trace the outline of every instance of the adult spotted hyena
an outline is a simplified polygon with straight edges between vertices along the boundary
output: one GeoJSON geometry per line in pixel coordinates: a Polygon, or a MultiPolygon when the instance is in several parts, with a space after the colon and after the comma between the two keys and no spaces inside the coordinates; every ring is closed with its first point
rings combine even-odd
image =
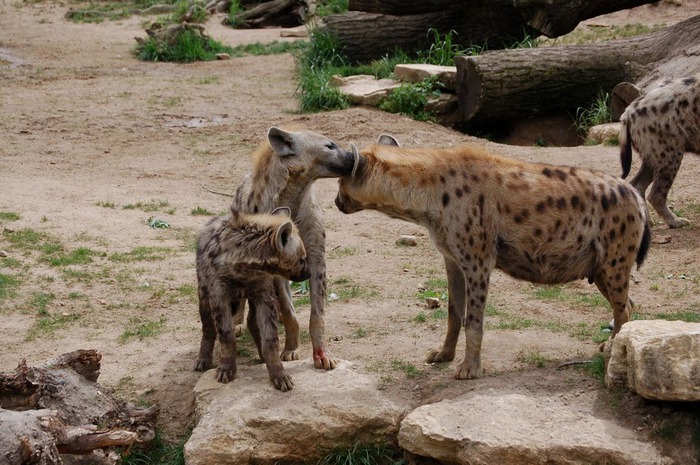
{"type": "Polygon", "coordinates": [[[234,307],[234,303],[248,297],[249,305],[247,324],[255,342],[260,356],[266,363],[270,377],[276,388],[285,391],[292,389],[293,382],[284,371],[278,350],[277,316],[279,304],[270,276],[277,276],[302,282],[309,277],[305,248],[296,227],[291,220],[289,208],[279,208],[271,214],[245,215],[232,208],[230,215],[215,217],[209,221],[199,235],[196,258],[199,302],[199,309],[203,332],[198,359],[195,368],[202,369],[211,366],[215,339],[217,335],[221,346],[221,360],[216,372],[216,379],[224,383],[234,379],[236,371],[236,341],[231,312],[243,312],[243,306],[234,307]]]}
{"type": "MultiPolygon", "coordinates": [[[[316,199],[314,180],[337,177],[350,173],[354,162],[353,152],[341,149],[334,141],[320,134],[310,131],[288,131],[274,127],[268,130],[267,141],[260,145],[253,156],[253,168],[237,190],[233,204],[239,210],[249,213],[268,212],[282,205],[291,209],[293,219],[298,228],[307,251],[310,274],[309,284],[311,307],[309,327],[314,364],[318,368],[333,369],[337,364],[326,346],[324,312],[326,295],[325,235],[322,211],[316,199]]],[[[280,311],[285,328],[285,347],[282,353],[282,360],[298,360],[299,327],[293,307],[289,282],[283,278],[269,276],[268,280],[274,281],[275,292],[280,302],[280,311]]],[[[242,301],[235,305],[244,305],[242,301]]]]}
{"type": "Polygon", "coordinates": [[[626,178],[630,171],[632,159],[632,148],[637,149],[642,161],[641,167],[630,183],[644,196],[648,186],[652,185],[648,200],[670,228],[680,228],[690,223],[687,219],[675,215],[667,205],[667,198],[671,187],[680,167],[685,152],[700,154],[700,75],[661,82],[660,86],[655,88],[633,101],[620,118],[622,124],[620,141],[621,149],[622,177],[626,178]]]}
{"type": "Polygon", "coordinates": [[[393,217],[425,226],[445,261],[449,293],[447,334],[442,349],[431,351],[426,358],[429,363],[453,360],[461,326],[465,327],[466,349],[465,358],[454,374],[459,380],[482,376],[480,354],[483,334],[484,312],[491,272],[495,267],[517,278],[541,284],[556,284],[584,278],[595,284],[612,306],[614,313],[614,335],[629,318],[632,304],[628,297],[629,277],[634,264],[642,265],[650,242],[648,214],[643,198],[626,182],[600,172],[571,167],[527,163],[493,155],[475,146],[447,149],[408,148],[374,145],[357,154],[355,172],[340,179],[336,205],[344,214],[372,208],[393,217]]]}

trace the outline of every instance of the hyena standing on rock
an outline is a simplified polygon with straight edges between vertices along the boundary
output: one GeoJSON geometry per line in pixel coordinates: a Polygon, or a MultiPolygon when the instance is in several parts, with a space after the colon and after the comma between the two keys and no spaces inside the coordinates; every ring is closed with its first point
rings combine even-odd
{"type": "Polygon", "coordinates": [[[279,208],[271,214],[245,215],[232,208],[230,215],[216,217],[209,221],[199,235],[196,258],[199,302],[199,308],[203,332],[198,360],[195,368],[200,370],[211,366],[214,344],[217,334],[221,347],[221,360],[216,372],[216,379],[221,382],[233,381],[236,371],[236,342],[232,312],[243,313],[243,306],[233,304],[247,297],[249,302],[247,325],[255,342],[260,356],[266,363],[270,378],[276,388],[285,391],[292,389],[293,382],[284,371],[279,354],[277,326],[277,317],[279,306],[270,276],[276,275],[301,282],[309,277],[305,249],[297,229],[291,221],[289,208],[279,208]]]}
{"type": "Polygon", "coordinates": [[[638,151],[642,161],[641,168],[630,182],[644,197],[646,189],[652,184],[649,200],[656,211],[671,228],[679,228],[689,224],[687,219],[676,216],[667,205],[668,194],[680,167],[685,152],[700,154],[700,75],[662,82],[660,86],[633,101],[620,118],[622,125],[620,139],[621,147],[622,179],[629,175],[632,159],[632,146],[638,151]]]}
{"type": "MultiPolygon", "coordinates": [[[[326,347],[324,312],[326,293],[325,235],[322,211],[317,202],[313,183],[318,179],[337,177],[350,173],[354,162],[353,152],[341,149],[335,142],[320,134],[310,131],[287,131],[274,127],[268,130],[268,140],[259,147],[253,156],[253,169],[237,190],[233,205],[243,212],[250,213],[269,212],[280,206],[288,207],[306,248],[310,273],[309,284],[311,307],[309,330],[313,351],[313,359],[316,367],[328,370],[335,368],[336,362],[326,347]]],[[[282,278],[271,276],[267,279],[274,281],[274,288],[280,303],[280,310],[285,328],[285,347],[282,353],[282,360],[294,360],[300,358],[296,352],[299,342],[299,327],[294,311],[289,282],[282,278]]],[[[235,304],[243,306],[243,301],[235,304]]]]}
{"type": "Polygon", "coordinates": [[[628,297],[630,273],[635,263],[639,268],[645,257],[650,241],[648,214],[644,200],[628,183],[601,172],[572,167],[527,163],[493,155],[475,146],[450,149],[404,148],[376,144],[357,154],[356,166],[351,174],[340,178],[336,204],[343,213],[353,213],[365,209],[374,209],[393,217],[425,226],[446,265],[449,292],[447,333],[442,349],[431,351],[426,358],[429,363],[453,360],[461,326],[466,330],[466,356],[454,375],[459,379],[482,377],[481,352],[485,307],[491,272],[497,268],[516,278],[543,284],[556,284],[586,278],[597,287],[612,306],[614,314],[613,337],[629,319],[632,305],[628,297]]]}

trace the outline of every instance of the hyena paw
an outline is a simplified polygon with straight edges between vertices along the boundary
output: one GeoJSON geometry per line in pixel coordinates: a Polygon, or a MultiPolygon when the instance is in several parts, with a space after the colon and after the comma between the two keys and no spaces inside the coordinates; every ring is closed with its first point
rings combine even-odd
{"type": "Polygon", "coordinates": [[[276,389],[281,390],[279,391],[286,392],[292,390],[294,384],[290,376],[283,372],[280,376],[271,377],[271,381],[272,381],[276,389]]]}
{"type": "Polygon", "coordinates": [[[195,372],[196,371],[202,372],[207,370],[212,367],[212,362],[211,358],[198,358],[195,363],[194,368],[195,372]]]}
{"type": "Polygon", "coordinates": [[[684,227],[690,225],[690,221],[688,219],[680,217],[676,217],[674,220],[670,220],[668,223],[669,228],[675,229],[684,227]]]}
{"type": "Polygon", "coordinates": [[[313,349],[313,357],[315,368],[329,370],[336,368],[336,362],[331,353],[325,349],[321,348],[313,349]]]}
{"type": "Polygon", "coordinates": [[[284,350],[280,355],[281,360],[284,361],[290,361],[299,360],[300,358],[299,354],[294,350],[284,350]]]}
{"type": "Polygon", "coordinates": [[[245,326],[241,324],[242,325],[235,325],[234,329],[234,333],[235,337],[239,337],[243,334],[244,328],[245,326]]]}
{"type": "Polygon", "coordinates": [[[483,372],[480,366],[475,367],[467,366],[464,364],[460,364],[457,368],[455,372],[455,378],[460,380],[481,378],[483,376],[483,372]]]}
{"type": "Polygon", "coordinates": [[[454,358],[454,352],[450,352],[443,350],[437,351],[439,350],[430,350],[426,355],[425,359],[427,363],[439,363],[452,361],[454,358]]]}
{"type": "Polygon", "coordinates": [[[217,381],[223,383],[227,383],[234,380],[236,370],[235,367],[226,367],[222,365],[217,368],[215,376],[217,381]]]}

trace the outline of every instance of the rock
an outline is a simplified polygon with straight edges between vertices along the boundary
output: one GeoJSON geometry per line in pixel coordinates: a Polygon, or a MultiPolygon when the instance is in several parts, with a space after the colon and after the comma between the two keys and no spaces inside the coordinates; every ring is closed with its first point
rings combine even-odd
{"type": "Polygon", "coordinates": [[[400,246],[416,246],[417,244],[417,239],[415,236],[409,235],[402,235],[397,239],[396,244],[400,246]]]}
{"type": "Polygon", "coordinates": [[[444,88],[456,93],[457,89],[456,78],[456,66],[443,66],[427,64],[397,64],[394,69],[394,77],[405,82],[418,83],[430,77],[436,77],[437,81],[442,84],[444,88]]]}
{"type": "Polygon", "coordinates": [[[226,53],[219,53],[215,55],[215,56],[217,60],[228,60],[231,58],[230,54],[226,53]]]}
{"type": "Polygon", "coordinates": [[[8,252],[4,251],[5,250],[0,250],[0,257],[4,258],[9,257],[9,256],[8,252]]]}
{"type": "Polygon", "coordinates": [[[608,420],[600,419],[566,405],[560,398],[530,397],[518,394],[502,395],[466,395],[453,400],[446,400],[417,408],[402,421],[398,437],[399,445],[410,453],[451,464],[489,464],[510,465],[533,464],[561,465],[584,464],[654,465],[670,463],[670,459],[663,457],[651,444],[637,439],[634,432],[608,420]]]}
{"type": "Polygon", "coordinates": [[[435,309],[440,307],[440,299],[435,297],[427,297],[425,300],[426,304],[429,309],[435,309]]]}
{"type": "Polygon", "coordinates": [[[598,144],[605,143],[608,141],[618,140],[620,132],[621,123],[606,123],[591,127],[588,132],[587,136],[587,140],[598,144]]]}
{"type": "Polygon", "coordinates": [[[624,386],[646,399],[672,401],[700,401],[700,323],[688,323],[680,321],[650,320],[630,321],[623,325],[619,333],[606,346],[607,365],[605,379],[607,387],[624,386]]]}
{"type": "Polygon", "coordinates": [[[391,90],[400,86],[400,82],[390,79],[377,79],[373,76],[369,75],[358,75],[346,77],[336,75],[331,78],[330,84],[337,88],[350,99],[351,103],[359,105],[363,105],[376,106],[382,98],[389,94],[391,90]]]}
{"type": "Polygon", "coordinates": [[[295,382],[294,389],[285,393],[276,390],[270,383],[265,365],[239,366],[237,377],[232,383],[224,384],[216,382],[212,371],[205,372],[195,387],[197,424],[185,446],[185,456],[187,465],[211,465],[288,462],[313,462],[335,447],[352,447],[356,442],[373,443],[380,441],[392,442],[407,407],[397,405],[386,397],[378,389],[379,380],[356,372],[349,361],[341,361],[333,371],[316,370],[311,359],[299,361],[285,363],[285,369],[295,382]]]}

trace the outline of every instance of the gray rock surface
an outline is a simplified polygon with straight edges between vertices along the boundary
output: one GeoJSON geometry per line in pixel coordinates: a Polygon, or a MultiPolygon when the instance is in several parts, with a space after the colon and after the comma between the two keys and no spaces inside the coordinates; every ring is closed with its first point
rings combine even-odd
{"type": "Polygon", "coordinates": [[[265,365],[240,367],[237,377],[232,383],[222,384],[215,381],[212,371],[204,373],[195,388],[197,425],[185,446],[186,465],[213,465],[307,461],[314,461],[336,447],[350,448],[357,442],[371,443],[378,441],[391,442],[396,436],[401,419],[408,409],[389,400],[377,388],[378,380],[355,371],[350,362],[341,361],[333,371],[316,370],[311,359],[285,363],[285,368],[295,383],[294,389],[285,393],[275,390],[269,380],[265,365]]]}
{"type": "Polygon", "coordinates": [[[471,465],[559,465],[590,464],[635,465],[670,464],[671,460],[662,456],[653,445],[636,438],[634,432],[607,420],[596,418],[589,413],[569,406],[562,400],[513,394],[498,395],[466,395],[454,400],[446,400],[417,408],[402,421],[398,438],[400,446],[410,453],[448,463],[471,465]]]}
{"type": "Polygon", "coordinates": [[[394,77],[405,82],[417,83],[421,82],[425,79],[434,76],[445,88],[455,92],[457,88],[456,79],[456,66],[443,66],[427,64],[397,64],[394,69],[394,77]]]}
{"type": "Polygon", "coordinates": [[[609,358],[607,363],[605,380],[608,387],[623,386],[647,399],[672,401],[700,401],[700,323],[688,323],[680,321],[650,320],[639,320],[625,323],[615,338],[605,345],[609,358]]]}
{"type": "Polygon", "coordinates": [[[390,93],[392,89],[400,87],[401,82],[390,79],[377,79],[371,75],[358,75],[343,77],[337,75],[332,77],[330,83],[339,89],[342,93],[348,97],[353,104],[361,105],[376,106],[382,98],[390,93]]]}

